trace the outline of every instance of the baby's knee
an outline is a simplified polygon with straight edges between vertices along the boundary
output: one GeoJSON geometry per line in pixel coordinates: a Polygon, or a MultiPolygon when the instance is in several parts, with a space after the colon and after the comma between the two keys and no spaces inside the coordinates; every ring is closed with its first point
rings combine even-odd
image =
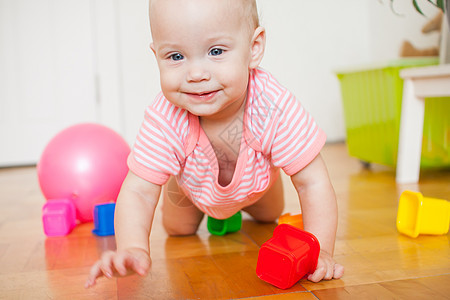
{"type": "Polygon", "coordinates": [[[166,220],[167,221],[163,221],[163,226],[166,232],[169,236],[185,236],[197,234],[196,233],[198,229],[198,226],[190,225],[185,225],[181,226],[172,222],[170,222],[166,220]]]}

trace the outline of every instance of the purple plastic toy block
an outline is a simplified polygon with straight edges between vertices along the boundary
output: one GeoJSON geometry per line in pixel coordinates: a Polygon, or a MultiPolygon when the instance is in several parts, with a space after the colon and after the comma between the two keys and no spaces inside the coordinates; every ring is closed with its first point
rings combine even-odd
{"type": "Polygon", "coordinates": [[[49,199],[44,205],[42,209],[42,219],[43,223],[44,231],[47,236],[64,236],[70,233],[76,224],[76,212],[74,203],[68,199],[49,199]]]}

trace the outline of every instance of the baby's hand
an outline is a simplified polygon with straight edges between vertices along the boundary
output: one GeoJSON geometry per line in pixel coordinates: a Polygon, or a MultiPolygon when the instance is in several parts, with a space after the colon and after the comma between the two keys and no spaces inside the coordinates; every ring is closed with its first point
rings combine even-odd
{"type": "Polygon", "coordinates": [[[333,258],[327,251],[321,250],[319,256],[318,263],[315,272],[308,276],[308,280],[314,282],[318,282],[323,279],[325,280],[338,279],[342,277],[344,273],[344,267],[341,265],[336,263],[333,258]]]}
{"type": "Polygon", "coordinates": [[[124,276],[136,273],[142,276],[146,275],[150,269],[151,261],[149,255],[145,250],[137,248],[131,248],[119,252],[113,251],[108,251],[104,252],[99,260],[92,267],[88,278],[85,284],[85,289],[95,285],[97,278],[104,276],[111,279],[114,276],[124,276]]]}

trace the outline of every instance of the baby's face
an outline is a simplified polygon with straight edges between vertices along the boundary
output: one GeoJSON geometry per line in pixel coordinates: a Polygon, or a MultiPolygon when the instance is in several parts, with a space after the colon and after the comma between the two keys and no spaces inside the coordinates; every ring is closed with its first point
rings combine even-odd
{"type": "Polygon", "coordinates": [[[230,0],[153,0],[151,5],[150,16],[153,41],[152,49],[155,53],[160,72],[161,88],[166,98],[176,105],[185,109],[198,116],[212,118],[224,117],[238,104],[243,102],[246,96],[249,73],[249,69],[256,67],[252,63],[252,40],[254,33],[254,29],[250,30],[249,20],[244,17],[242,11],[242,1],[230,0]]]}

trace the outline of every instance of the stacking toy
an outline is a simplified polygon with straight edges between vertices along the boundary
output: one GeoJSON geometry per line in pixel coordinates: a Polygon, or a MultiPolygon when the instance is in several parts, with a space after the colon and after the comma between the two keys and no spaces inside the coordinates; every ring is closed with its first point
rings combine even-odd
{"type": "Polygon", "coordinates": [[[450,217],[450,202],[440,199],[424,197],[420,192],[404,191],[400,197],[397,216],[397,230],[401,233],[414,238],[421,234],[431,234],[436,235],[445,234],[449,231],[450,217]]]}
{"type": "Polygon", "coordinates": [[[64,236],[70,233],[76,224],[76,216],[75,205],[71,200],[67,199],[51,199],[45,203],[42,209],[42,220],[44,229],[44,233],[48,236],[64,236]]]}
{"type": "Polygon", "coordinates": [[[320,250],[320,246],[316,237],[310,233],[299,229],[289,224],[281,224],[275,228],[273,237],[263,244],[259,251],[256,272],[259,278],[281,289],[288,289],[306,275],[314,272],[316,268],[320,250]]]}
{"type": "Polygon", "coordinates": [[[291,213],[288,213],[281,215],[278,220],[278,225],[283,224],[289,224],[293,226],[302,230],[304,229],[302,215],[301,213],[293,215],[289,214],[291,213]]]}
{"type": "Polygon", "coordinates": [[[106,236],[115,234],[114,227],[114,223],[115,203],[109,203],[105,204],[100,204],[95,206],[93,216],[94,214],[94,223],[95,229],[91,231],[98,236],[106,236]]]}
{"type": "Polygon", "coordinates": [[[208,216],[207,225],[208,230],[211,234],[216,235],[224,235],[227,233],[231,233],[239,231],[241,229],[242,221],[242,215],[240,211],[234,215],[229,218],[221,220],[208,216]]]}

